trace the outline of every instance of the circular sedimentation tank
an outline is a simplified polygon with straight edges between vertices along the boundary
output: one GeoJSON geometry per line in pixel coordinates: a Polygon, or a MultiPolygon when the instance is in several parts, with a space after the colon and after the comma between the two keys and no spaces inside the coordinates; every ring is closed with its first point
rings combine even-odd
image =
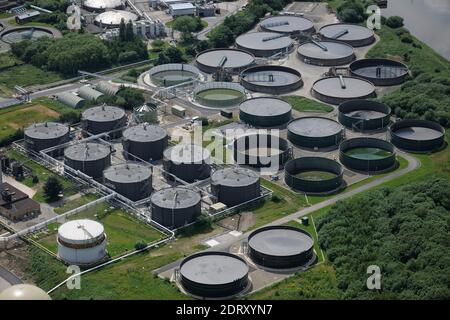
{"type": "Polygon", "coordinates": [[[300,59],[304,62],[310,64],[321,66],[338,66],[347,64],[351,62],[356,58],[354,52],[353,48],[349,45],[342,42],[334,41],[311,41],[301,44],[298,49],[297,53],[300,59]]]}
{"type": "Polygon", "coordinates": [[[344,135],[344,128],[337,122],[331,119],[322,117],[303,117],[292,120],[287,127],[287,136],[289,141],[298,146],[310,149],[323,148],[337,147],[342,140],[344,135]]]}
{"type": "Polygon", "coordinates": [[[84,130],[94,135],[108,132],[116,130],[108,135],[112,138],[120,138],[122,135],[122,131],[118,129],[125,127],[127,123],[127,117],[125,111],[119,107],[102,105],[104,106],[99,106],[90,108],[86,110],[82,113],[81,121],[81,125],[84,130]]]}
{"type": "Polygon", "coordinates": [[[261,21],[260,28],[262,31],[291,34],[299,33],[300,32],[310,34],[315,33],[314,25],[312,21],[304,17],[298,16],[279,15],[267,18],[261,21]]]}
{"type": "Polygon", "coordinates": [[[358,99],[354,100],[350,100],[340,104],[338,108],[338,119],[341,124],[350,129],[355,129],[363,131],[367,131],[383,129],[389,125],[390,121],[391,108],[385,104],[371,100],[358,99]]]}
{"type": "Polygon", "coordinates": [[[248,240],[249,255],[253,262],[260,266],[275,269],[288,269],[306,266],[315,261],[314,242],[310,234],[300,229],[287,226],[271,226],[258,229],[254,231],[249,235],[248,240]]]}
{"type": "Polygon", "coordinates": [[[67,222],[61,225],[58,229],[57,244],[58,242],[58,257],[68,264],[77,265],[93,265],[105,259],[107,255],[106,248],[107,242],[107,238],[102,224],[93,220],[85,219],[80,219],[67,222]]]}
{"type": "Polygon", "coordinates": [[[144,164],[135,162],[128,162],[126,163],[114,165],[103,171],[104,183],[110,188],[125,197],[133,201],[138,201],[143,199],[149,197],[153,190],[152,185],[152,169],[144,164]]]}
{"type": "Polygon", "coordinates": [[[75,170],[77,170],[95,179],[101,178],[104,170],[111,165],[111,147],[103,144],[90,142],[72,145],[64,150],[64,163],[75,170]]]}
{"type": "Polygon", "coordinates": [[[108,10],[113,9],[123,8],[125,0],[86,0],[83,2],[83,6],[86,10],[90,11],[101,12],[108,10]]]}
{"type": "Polygon", "coordinates": [[[285,165],[285,181],[287,185],[296,190],[309,193],[322,193],[334,191],[341,187],[343,183],[343,168],[338,162],[324,157],[303,157],[291,160],[285,165]]]}
{"type": "Polygon", "coordinates": [[[254,98],[248,99],[241,103],[239,107],[239,114],[240,120],[253,126],[258,127],[273,127],[283,125],[290,121],[291,119],[292,108],[290,104],[281,99],[272,97],[258,97],[254,98]]]}
{"type": "MultiPolygon", "coordinates": [[[[191,183],[197,180],[203,180],[210,177],[211,169],[209,164],[210,158],[210,152],[200,146],[192,144],[184,144],[182,143],[165,150],[163,160],[163,167],[166,172],[169,173],[186,182],[191,183]]],[[[174,178],[166,174],[166,178],[171,180],[174,178]]]]}
{"type": "Polygon", "coordinates": [[[225,203],[228,207],[232,207],[259,197],[261,193],[260,182],[260,178],[258,174],[251,170],[239,167],[235,167],[231,168],[221,169],[214,172],[211,178],[211,190],[213,194],[217,196],[218,202],[225,203]]]}
{"type": "Polygon", "coordinates": [[[255,56],[247,51],[237,49],[221,48],[216,49],[210,49],[202,52],[197,55],[196,59],[196,63],[199,69],[207,73],[213,73],[220,68],[224,68],[230,70],[234,73],[237,73],[255,63],[255,56]]]}
{"type": "MultiPolygon", "coordinates": [[[[70,130],[68,126],[59,123],[51,122],[41,123],[33,124],[29,126],[24,129],[24,137],[25,149],[36,152],[57,146],[68,142],[70,138],[69,135],[70,130]]],[[[49,153],[55,156],[61,155],[63,151],[62,149],[57,149],[49,153]]]]}
{"type": "Polygon", "coordinates": [[[288,35],[271,32],[254,32],[244,34],[236,38],[236,46],[241,49],[245,50],[253,54],[258,57],[269,57],[273,56],[277,54],[285,54],[291,51],[293,47],[294,43],[292,39],[288,35]]]}
{"type": "Polygon", "coordinates": [[[158,223],[168,228],[173,229],[182,227],[190,223],[195,222],[196,218],[201,214],[201,197],[199,193],[187,188],[179,187],[167,188],[154,192],[151,196],[152,219],[158,223]]]}
{"type": "Polygon", "coordinates": [[[200,71],[194,66],[188,64],[176,63],[171,64],[165,64],[156,66],[150,69],[149,73],[150,79],[153,84],[157,86],[161,86],[166,87],[177,85],[186,82],[192,81],[200,77],[200,71]]]}
{"type": "Polygon", "coordinates": [[[253,91],[277,95],[297,90],[303,86],[303,81],[300,72],[291,68],[282,66],[268,65],[266,66],[258,66],[247,69],[242,72],[240,76],[240,83],[247,89],[253,91]]]}
{"type": "Polygon", "coordinates": [[[194,254],[184,259],[180,265],[180,283],[187,292],[197,297],[212,298],[227,298],[237,295],[245,290],[249,285],[249,281],[248,277],[249,269],[245,261],[241,257],[224,252],[207,251],[194,254]]]}
{"type": "Polygon", "coordinates": [[[372,82],[375,86],[389,86],[402,84],[409,74],[408,67],[402,63],[394,60],[384,59],[362,59],[353,62],[349,67],[351,75],[365,79],[372,82]]]}
{"type": "Polygon", "coordinates": [[[403,120],[394,123],[389,129],[391,142],[399,149],[416,152],[429,152],[441,148],[445,141],[445,129],[438,123],[426,120],[403,120]]]}
{"type": "Polygon", "coordinates": [[[43,290],[36,286],[28,284],[17,284],[9,287],[0,292],[0,301],[11,300],[18,300],[22,301],[31,300],[52,300],[50,296],[43,290]]]}
{"type": "Polygon", "coordinates": [[[337,23],[324,26],[325,27],[320,28],[319,33],[324,39],[329,40],[335,40],[344,42],[354,47],[359,47],[366,46],[371,44],[375,41],[375,37],[374,32],[370,29],[366,27],[355,24],[341,23],[337,23]]]}
{"type": "Polygon", "coordinates": [[[278,136],[269,134],[259,133],[247,134],[236,139],[233,144],[233,150],[234,160],[240,165],[247,165],[255,167],[281,167],[289,160],[291,148],[286,140],[278,136]]]}
{"type": "Polygon", "coordinates": [[[360,137],[343,141],[340,146],[339,150],[340,162],[345,166],[353,170],[365,172],[372,172],[383,171],[394,167],[396,161],[396,157],[393,145],[387,141],[379,139],[366,137],[360,137]]]}
{"type": "Polygon", "coordinates": [[[246,98],[245,88],[240,85],[235,83],[225,82],[212,82],[199,85],[194,89],[194,97],[195,101],[204,106],[212,108],[222,108],[231,107],[237,105],[241,102],[246,98]]]}
{"type": "Polygon", "coordinates": [[[40,27],[21,27],[11,28],[1,33],[1,40],[9,44],[13,44],[18,43],[22,41],[29,40],[35,40],[42,37],[54,38],[53,33],[48,29],[40,27]]]}
{"type": "Polygon", "coordinates": [[[133,22],[138,20],[138,16],[131,12],[123,10],[109,10],[100,14],[95,17],[95,24],[101,27],[115,28],[120,26],[122,19],[126,24],[130,21],[133,22]]]}
{"type": "Polygon", "coordinates": [[[135,159],[134,156],[146,161],[153,161],[163,159],[163,152],[166,148],[168,144],[168,136],[166,130],[156,125],[151,125],[147,123],[143,123],[126,129],[123,133],[122,145],[125,152],[125,157],[132,160],[135,159]]]}
{"type": "Polygon", "coordinates": [[[314,97],[326,103],[337,105],[348,100],[359,99],[364,99],[376,97],[375,86],[370,82],[363,79],[346,76],[334,76],[320,79],[314,82],[311,92],[314,97]]]}

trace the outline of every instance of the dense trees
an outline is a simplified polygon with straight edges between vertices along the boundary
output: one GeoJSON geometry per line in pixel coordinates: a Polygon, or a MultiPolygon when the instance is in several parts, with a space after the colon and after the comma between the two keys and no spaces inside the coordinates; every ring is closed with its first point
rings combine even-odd
{"type": "Polygon", "coordinates": [[[392,16],[386,19],[386,25],[392,28],[398,28],[403,27],[404,24],[403,23],[404,19],[402,17],[396,16],[392,16]]]}
{"type": "Polygon", "coordinates": [[[326,252],[328,258],[336,270],[338,287],[343,293],[343,298],[352,299],[450,299],[450,289],[448,285],[450,274],[450,235],[449,231],[450,211],[450,182],[441,178],[431,178],[424,182],[415,183],[396,189],[383,188],[369,193],[363,197],[339,202],[330,209],[326,215],[317,220],[317,225],[320,245],[326,252]],[[381,291],[366,289],[367,269],[368,265],[378,265],[381,269],[381,291]]]}
{"type": "Polygon", "coordinates": [[[365,20],[366,16],[365,9],[367,5],[365,1],[357,0],[349,0],[343,2],[337,9],[337,13],[341,20],[345,22],[355,23],[359,23],[365,20]]]}
{"type": "Polygon", "coordinates": [[[43,188],[45,196],[46,197],[48,201],[53,201],[58,199],[60,194],[63,189],[61,182],[54,176],[50,176],[46,181],[43,188]]]}

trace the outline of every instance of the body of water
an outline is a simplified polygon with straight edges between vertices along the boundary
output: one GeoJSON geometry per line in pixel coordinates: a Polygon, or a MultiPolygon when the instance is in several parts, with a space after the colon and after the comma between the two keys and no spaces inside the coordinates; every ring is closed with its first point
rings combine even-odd
{"type": "Polygon", "coordinates": [[[382,9],[382,15],[387,17],[395,15],[403,17],[405,26],[412,34],[431,47],[437,52],[450,61],[450,0],[388,0],[388,5],[387,9],[382,9]]]}

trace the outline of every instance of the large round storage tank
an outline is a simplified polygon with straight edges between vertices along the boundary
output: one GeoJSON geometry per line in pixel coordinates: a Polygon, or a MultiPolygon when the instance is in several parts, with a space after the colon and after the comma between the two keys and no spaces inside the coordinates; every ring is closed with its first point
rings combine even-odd
{"type": "Polygon", "coordinates": [[[376,97],[376,93],[374,85],[369,81],[359,78],[344,76],[333,76],[320,79],[314,82],[311,93],[314,97],[326,103],[337,105],[348,100],[360,99],[364,99],[376,97]]]}
{"type": "Polygon", "coordinates": [[[132,12],[127,11],[123,10],[117,10],[113,9],[108,11],[107,11],[100,14],[95,17],[94,23],[98,26],[102,28],[115,28],[119,27],[122,20],[127,24],[129,21],[134,22],[140,18],[132,12]]]}
{"type": "Polygon", "coordinates": [[[247,89],[252,91],[278,95],[297,90],[303,86],[303,81],[300,72],[292,68],[282,66],[266,65],[260,66],[252,67],[243,71],[240,76],[240,84],[247,89]]]}
{"type": "Polygon", "coordinates": [[[166,130],[156,125],[151,125],[147,123],[143,123],[127,129],[123,132],[123,138],[122,142],[126,158],[133,160],[133,155],[145,161],[153,161],[162,159],[164,150],[168,144],[168,136],[166,130]]]}
{"type": "Polygon", "coordinates": [[[85,219],[68,221],[60,226],[58,230],[57,243],[58,241],[58,255],[62,260],[68,264],[81,266],[86,265],[92,265],[102,261],[107,257],[106,248],[107,240],[103,225],[96,221],[85,219]]]}
{"type": "Polygon", "coordinates": [[[199,193],[183,187],[176,187],[174,188],[167,188],[154,192],[151,196],[152,219],[165,227],[173,229],[182,227],[190,223],[195,222],[196,218],[201,214],[201,197],[199,193]]]}
{"type": "MultiPolygon", "coordinates": [[[[204,180],[210,176],[211,169],[209,164],[210,156],[210,152],[200,146],[192,144],[184,144],[182,143],[165,150],[164,152],[163,165],[164,170],[169,173],[186,182],[191,183],[197,180],[204,180]]],[[[171,180],[174,178],[169,175],[165,176],[171,180]]]]}
{"type": "Polygon", "coordinates": [[[300,229],[288,226],[270,226],[258,229],[254,231],[249,235],[248,240],[249,255],[253,262],[263,267],[278,269],[287,269],[307,266],[315,261],[314,242],[310,234],[300,229]]]}
{"type": "Polygon", "coordinates": [[[254,64],[255,60],[255,56],[247,51],[237,49],[223,48],[217,48],[204,51],[198,54],[196,58],[196,62],[199,69],[207,73],[213,73],[220,69],[220,68],[224,68],[234,73],[236,73],[254,64]]]}
{"type": "MultiPolygon", "coordinates": [[[[69,141],[69,127],[62,124],[51,122],[46,122],[44,123],[33,124],[24,129],[24,134],[25,148],[30,151],[39,152],[43,150],[63,144],[69,141]]],[[[61,155],[63,151],[62,149],[57,149],[50,153],[55,156],[61,155]]]]}
{"type": "Polygon", "coordinates": [[[378,86],[389,86],[402,84],[406,79],[409,73],[407,66],[395,60],[383,59],[360,59],[350,64],[349,69],[352,76],[359,77],[367,80],[378,86]]]}
{"type": "Polygon", "coordinates": [[[125,0],[86,0],[82,2],[84,8],[89,11],[102,12],[106,10],[122,8],[124,6],[125,0]]]}
{"type": "Polygon", "coordinates": [[[78,170],[87,175],[96,179],[101,178],[104,170],[111,165],[111,147],[100,143],[86,142],[88,143],[82,143],[70,146],[64,150],[64,163],[75,170],[78,170]]]}
{"type": "Polygon", "coordinates": [[[128,162],[126,163],[114,165],[106,169],[103,173],[105,185],[125,197],[133,201],[138,201],[143,199],[149,197],[153,190],[152,185],[152,171],[150,167],[141,163],[133,162],[128,162]]]}
{"type": "Polygon", "coordinates": [[[43,290],[36,286],[28,284],[18,284],[9,287],[4,290],[0,292],[0,301],[11,300],[23,300],[21,301],[30,300],[51,300],[51,297],[43,290]]]}
{"type": "Polygon", "coordinates": [[[319,33],[324,39],[341,41],[350,45],[354,47],[358,47],[365,46],[372,44],[375,40],[374,31],[366,27],[360,25],[347,23],[336,23],[327,25],[320,28],[319,33]]]}
{"type": "Polygon", "coordinates": [[[393,124],[389,129],[391,141],[397,148],[415,152],[428,152],[436,150],[442,147],[445,141],[445,129],[438,123],[426,120],[402,120],[393,124]]]}
{"type": "Polygon", "coordinates": [[[364,172],[374,172],[387,170],[393,168],[396,163],[396,156],[393,145],[387,141],[379,139],[366,137],[360,137],[343,141],[340,145],[339,151],[340,162],[345,166],[353,170],[364,172]]]}
{"type": "Polygon", "coordinates": [[[300,16],[278,15],[263,19],[260,24],[260,29],[263,31],[274,32],[278,33],[289,34],[304,33],[311,34],[315,33],[314,25],[312,21],[306,18],[300,16]]]}
{"type": "Polygon", "coordinates": [[[103,105],[87,109],[82,114],[81,121],[81,125],[84,130],[94,135],[112,131],[118,130],[110,134],[110,138],[120,138],[122,135],[122,131],[117,129],[125,127],[127,123],[127,117],[125,111],[119,107],[103,105]]]}
{"type": "Polygon", "coordinates": [[[211,178],[211,190],[214,195],[217,196],[218,201],[227,205],[228,207],[232,207],[259,197],[261,193],[260,182],[260,178],[258,174],[251,170],[239,167],[235,167],[231,168],[221,169],[214,172],[211,178]]]}
{"type": "Polygon", "coordinates": [[[298,146],[310,149],[337,147],[344,137],[344,128],[337,122],[331,119],[322,117],[302,117],[292,120],[287,127],[288,132],[287,135],[289,141],[298,146]]]}
{"type": "Polygon", "coordinates": [[[363,131],[377,130],[386,128],[389,125],[390,121],[391,108],[388,106],[382,103],[370,100],[356,99],[357,100],[352,100],[341,103],[338,108],[338,119],[341,124],[350,129],[355,129],[363,131]]]}
{"type": "Polygon", "coordinates": [[[344,43],[336,41],[317,41],[313,40],[302,44],[298,47],[297,53],[300,59],[306,63],[321,66],[335,66],[344,65],[349,63],[355,59],[353,47],[344,43]]]}
{"type": "Polygon", "coordinates": [[[180,265],[180,282],[183,288],[189,293],[197,297],[206,298],[230,298],[243,292],[249,285],[249,279],[248,277],[249,269],[245,261],[241,258],[235,255],[225,252],[206,251],[194,254],[184,259],[180,265]]]}
{"type": "Polygon", "coordinates": [[[258,97],[254,98],[248,99],[241,103],[239,107],[239,116],[242,121],[256,127],[273,127],[285,124],[291,120],[291,116],[292,108],[290,104],[278,98],[270,97],[258,97]]]}
{"type": "Polygon", "coordinates": [[[253,54],[258,57],[270,57],[276,55],[276,54],[281,55],[289,53],[292,50],[294,43],[288,34],[281,34],[273,32],[252,32],[250,33],[245,33],[236,38],[235,42],[237,47],[241,49],[245,50],[253,54]]]}

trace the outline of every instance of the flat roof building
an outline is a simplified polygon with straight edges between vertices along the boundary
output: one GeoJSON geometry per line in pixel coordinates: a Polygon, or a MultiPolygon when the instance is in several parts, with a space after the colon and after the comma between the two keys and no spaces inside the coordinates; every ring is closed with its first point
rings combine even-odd
{"type": "Polygon", "coordinates": [[[1,215],[12,221],[18,221],[33,217],[40,213],[40,204],[34,200],[30,199],[28,195],[8,183],[2,183],[0,177],[0,215],[1,215]]]}
{"type": "Polygon", "coordinates": [[[191,3],[175,3],[177,4],[173,4],[169,5],[169,11],[170,13],[173,17],[187,15],[195,15],[196,9],[196,7],[191,3]]]}

